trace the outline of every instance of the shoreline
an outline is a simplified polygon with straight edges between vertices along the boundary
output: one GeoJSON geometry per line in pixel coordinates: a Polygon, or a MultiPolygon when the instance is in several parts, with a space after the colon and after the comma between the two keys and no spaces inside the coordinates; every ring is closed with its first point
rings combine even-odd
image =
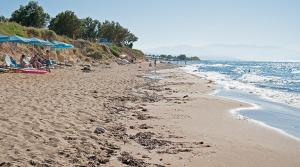
{"type": "MultiPolygon", "coordinates": [[[[217,83],[216,84],[217,89],[216,89],[209,94],[215,96],[216,96],[238,101],[242,103],[246,103],[249,104],[249,107],[246,107],[233,109],[229,111],[232,115],[234,118],[241,119],[247,119],[247,120],[255,123],[258,124],[263,127],[266,128],[273,130],[281,134],[289,137],[295,140],[300,141],[300,136],[297,136],[292,133],[287,132],[285,129],[282,129],[275,126],[270,125],[266,122],[247,116],[239,112],[245,111],[247,112],[251,111],[266,110],[261,104],[256,104],[260,98],[264,101],[269,101],[277,105],[295,108],[295,106],[293,105],[289,105],[284,103],[280,103],[276,101],[273,101],[268,98],[259,97],[255,97],[251,98],[252,102],[247,99],[242,99],[242,96],[238,94],[236,96],[232,95],[239,91],[241,95],[242,94],[246,94],[240,90],[235,90],[236,92],[234,93],[223,93],[226,92],[233,92],[232,90],[219,87],[222,86],[217,83]]],[[[206,77],[203,77],[207,75],[201,73],[196,73],[191,71],[187,71],[187,69],[181,68],[182,70],[188,74],[194,75],[199,77],[200,79],[203,78],[210,80],[212,80],[206,77]]]]}
{"type": "MultiPolygon", "coordinates": [[[[206,96],[211,96],[212,99],[224,101],[226,105],[230,104],[234,104],[235,107],[229,107],[225,110],[223,105],[222,108],[223,112],[226,112],[222,115],[224,116],[221,120],[225,119],[231,123],[229,124],[237,124],[238,126],[229,126],[230,127],[235,129],[246,136],[251,134],[254,137],[250,137],[253,141],[257,141],[257,145],[259,142],[260,144],[259,145],[263,143],[266,144],[268,149],[274,149],[276,150],[277,145],[280,143],[288,141],[295,144],[288,144],[288,149],[286,148],[284,149],[285,151],[290,150],[288,156],[289,154],[293,155],[297,155],[292,152],[296,151],[292,148],[295,146],[299,147],[299,141],[286,136],[267,128],[263,127],[260,125],[249,121],[239,120],[233,117],[230,111],[239,109],[240,108],[251,107],[251,105],[247,103],[246,105],[245,102],[241,102],[223,97],[219,96],[212,95],[212,94],[215,90],[216,89],[211,87],[213,86],[209,86],[210,91],[205,91],[207,95],[203,95],[206,97],[200,97],[200,99],[198,100],[209,98],[206,96]],[[281,138],[274,142],[270,142],[273,140],[277,138],[281,138]],[[244,127],[240,129],[243,131],[240,131],[238,127],[240,126],[244,127]],[[244,129],[247,129],[251,132],[249,133],[244,129]],[[237,123],[240,122],[242,123],[237,123]],[[280,142],[277,141],[279,140],[280,142]]],[[[260,158],[259,156],[255,156],[256,158],[250,157],[252,158],[248,157],[251,156],[244,151],[241,152],[244,156],[249,158],[250,159],[239,158],[243,159],[245,164],[242,165],[237,162],[241,162],[238,160],[233,160],[230,162],[228,166],[253,166],[253,165],[258,162],[263,161],[263,159],[259,160],[260,158]],[[251,161],[254,161],[254,164],[251,161]]],[[[214,127],[213,129],[217,128],[219,130],[218,131],[222,129],[222,131],[220,131],[220,134],[208,135],[206,136],[210,138],[210,142],[215,140],[210,137],[216,135],[218,136],[221,134],[221,136],[226,136],[228,135],[228,129],[223,128],[219,129],[219,127],[214,127]],[[223,131],[227,131],[227,132],[223,132],[223,131]]],[[[207,86],[207,82],[208,83],[212,84],[209,81],[196,75],[190,74],[188,74],[184,71],[180,69],[182,71],[178,73],[183,73],[197,78],[196,82],[200,82],[200,86],[204,81],[206,83],[205,87],[207,86]]],[[[266,163],[261,163],[265,165],[261,165],[263,166],[281,166],[276,163],[282,163],[287,161],[285,160],[277,160],[279,161],[274,160],[274,162],[267,161],[266,163]]],[[[264,146],[255,151],[256,143],[255,145],[256,142],[253,142],[254,145],[247,149],[255,149],[251,150],[257,153],[255,154],[259,154],[263,153],[268,154],[266,150],[262,149],[264,146]]],[[[205,164],[207,166],[212,166],[218,164],[220,165],[220,162],[224,162],[228,160],[225,160],[231,157],[229,156],[222,160],[218,160],[216,161],[218,162],[214,163],[213,162],[205,164]]],[[[247,137],[241,137],[242,139],[234,140],[236,142],[242,142],[244,140],[248,141],[250,139],[247,137]]],[[[276,154],[270,155],[270,157],[275,157],[281,154],[279,150],[276,154]]],[[[204,124],[197,125],[201,127],[206,126],[211,126],[210,123],[204,124]]],[[[243,148],[249,144],[250,143],[245,143],[239,146],[243,148]]],[[[221,141],[217,141],[219,142],[215,142],[216,146],[220,145],[221,141]]],[[[227,155],[228,153],[226,149],[225,150],[221,149],[221,152],[225,151],[227,155]]],[[[298,162],[296,164],[290,164],[290,166],[297,166],[298,162]]],[[[191,163],[192,165],[190,166],[196,166],[197,163],[191,163]]],[[[199,162],[197,159],[192,162],[199,162]]],[[[242,149],[236,148],[236,150],[244,150],[242,149]]],[[[228,126],[228,125],[226,125],[222,123],[222,125],[228,126]]],[[[233,156],[233,157],[238,155],[230,155],[233,156]]],[[[194,107],[198,106],[199,105],[195,105],[194,107]]],[[[189,108],[190,109],[194,110],[195,109],[189,108]]],[[[192,126],[188,126],[189,128],[192,126]]],[[[240,137],[236,137],[236,138],[240,138],[240,137]]],[[[188,78],[187,81],[185,82],[188,82],[188,78]]],[[[204,105],[207,106],[208,104],[204,105]]],[[[294,157],[293,162],[295,159],[294,157]]],[[[201,162],[203,163],[202,159],[201,162]]],[[[186,77],[189,78],[191,77],[186,77]]],[[[188,109],[187,107],[186,110],[188,109]]],[[[196,112],[198,111],[193,111],[196,112]]],[[[232,151],[234,150],[229,150],[232,151]]]]}
{"type": "MultiPolygon", "coordinates": [[[[244,111],[256,111],[260,109],[263,110],[264,108],[258,104],[245,100],[239,99],[235,97],[232,97],[219,95],[215,91],[213,95],[226,98],[233,100],[240,101],[238,102],[246,103],[250,105],[249,107],[245,107],[233,109],[229,111],[235,119],[244,119],[251,122],[255,123],[263,127],[274,131],[282,135],[288,136],[289,137],[300,142],[300,138],[292,134],[287,132],[283,129],[278,128],[268,124],[267,123],[257,119],[246,116],[239,112],[244,111]]],[[[293,107],[292,105],[291,107],[293,107]]]]}
{"type": "MultiPolygon", "coordinates": [[[[252,122],[259,125],[263,128],[266,128],[276,132],[281,135],[287,136],[288,137],[292,139],[300,142],[300,138],[297,137],[283,130],[269,125],[261,121],[250,118],[243,115],[239,113],[239,111],[248,110],[255,110],[261,108],[259,105],[252,103],[244,101],[241,101],[236,99],[232,99],[230,100],[236,100],[243,103],[246,103],[252,106],[246,107],[237,108],[233,109],[229,110],[229,111],[234,119],[243,119],[247,121],[252,122]]],[[[231,99],[229,97],[224,97],[227,98],[231,99]]],[[[221,95],[220,97],[222,97],[221,95]]]]}

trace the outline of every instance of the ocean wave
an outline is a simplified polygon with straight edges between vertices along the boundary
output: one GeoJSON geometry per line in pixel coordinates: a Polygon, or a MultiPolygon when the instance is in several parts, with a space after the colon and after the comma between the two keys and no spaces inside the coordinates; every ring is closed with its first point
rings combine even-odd
{"type": "Polygon", "coordinates": [[[226,64],[202,64],[199,66],[212,67],[229,67],[232,65],[226,64]]]}
{"type": "Polygon", "coordinates": [[[300,70],[295,70],[290,73],[294,74],[300,74],[300,70]]]}
{"type": "Polygon", "coordinates": [[[248,73],[250,74],[245,74],[241,76],[238,80],[245,83],[257,83],[274,82],[282,82],[282,79],[280,77],[270,76],[261,76],[254,73],[248,73]]]}
{"type": "MultiPolygon", "coordinates": [[[[276,81],[281,79],[277,77],[261,77],[255,74],[246,74],[239,80],[234,80],[230,78],[230,76],[216,72],[203,72],[198,71],[198,67],[194,65],[190,65],[192,66],[187,66],[182,68],[185,72],[200,76],[205,78],[209,80],[212,80],[219,85],[224,89],[234,89],[242,91],[248,93],[257,95],[261,97],[275,102],[282,103],[290,105],[297,107],[300,107],[300,95],[296,93],[290,92],[284,92],[273,89],[267,88],[258,87],[257,85],[253,84],[250,83],[253,82],[257,82],[276,81]]],[[[294,80],[297,81],[298,83],[298,80],[294,80]]]]}

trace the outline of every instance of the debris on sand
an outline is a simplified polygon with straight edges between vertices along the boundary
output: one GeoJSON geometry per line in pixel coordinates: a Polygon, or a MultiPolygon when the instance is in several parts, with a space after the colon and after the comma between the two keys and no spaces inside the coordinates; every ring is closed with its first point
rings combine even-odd
{"type": "Polygon", "coordinates": [[[132,156],[127,152],[122,152],[118,158],[118,160],[122,162],[124,164],[135,167],[145,167],[149,165],[150,164],[145,163],[142,159],[137,159],[132,156]]]}
{"type": "Polygon", "coordinates": [[[155,118],[152,116],[150,116],[141,112],[137,111],[138,112],[134,112],[136,113],[131,115],[135,117],[139,120],[145,120],[155,118]]]}
{"type": "Polygon", "coordinates": [[[136,141],[138,143],[146,148],[146,149],[151,150],[155,149],[155,148],[163,146],[167,146],[171,144],[171,142],[169,141],[152,138],[154,134],[155,133],[149,132],[139,132],[135,135],[130,136],[130,139],[132,139],[136,141]]]}
{"type": "Polygon", "coordinates": [[[0,165],[2,167],[8,167],[12,166],[12,164],[8,162],[1,162],[0,165]]]}
{"type": "Polygon", "coordinates": [[[168,148],[168,149],[156,151],[157,153],[161,154],[165,153],[168,154],[178,154],[180,152],[190,152],[193,150],[189,148],[168,148]]]}
{"type": "Polygon", "coordinates": [[[127,142],[128,140],[127,130],[125,126],[126,125],[120,124],[119,124],[109,127],[109,130],[112,135],[115,139],[120,140],[124,142],[127,142]]]}
{"type": "Polygon", "coordinates": [[[138,127],[141,129],[145,129],[154,128],[150,126],[149,126],[146,124],[142,124],[138,127]]]}
{"type": "Polygon", "coordinates": [[[105,129],[101,127],[96,127],[96,130],[95,128],[94,133],[99,134],[105,133],[105,129]]]}
{"type": "Polygon", "coordinates": [[[186,95],[184,96],[182,97],[185,98],[189,97],[190,96],[186,95]]]}
{"type": "Polygon", "coordinates": [[[82,69],[80,69],[84,72],[91,72],[92,71],[91,66],[92,65],[84,65],[82,69]]]}

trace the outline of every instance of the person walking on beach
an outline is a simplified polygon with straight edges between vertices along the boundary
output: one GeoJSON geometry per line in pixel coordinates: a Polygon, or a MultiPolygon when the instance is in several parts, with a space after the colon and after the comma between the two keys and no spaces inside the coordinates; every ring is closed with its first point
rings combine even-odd
{"type": "Polygon", "coordinates": [[[155,58],[154,63],[154,67],[156,67],[157,60],[155,58]]]}
{"type": "Polygon", "coordinates": [[[44,58],[44,63],[45,61],[47,71],[50,72],[51,72],[50,67],[52,64],[52,62],[50,58],[50,51],[48,50],[46,50],[46,54],[44,58]]]}

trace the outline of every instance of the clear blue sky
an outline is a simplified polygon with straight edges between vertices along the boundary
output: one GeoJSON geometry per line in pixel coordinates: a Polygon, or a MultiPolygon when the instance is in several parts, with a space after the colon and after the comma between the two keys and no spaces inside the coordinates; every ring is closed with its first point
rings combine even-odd
{"type": "MultiPolygon", "coordinates": [[[[145,49],[164,46],[185,45],[200,46],[210,44],[258,45],[259,46],[277,46],[297,50],[300,46],[300,0],[202,0],[40,0],[39,3],[52,17],[58,13],[65,10],[73,10],[81,18],[89,16],[96,19],[102,20],[112,20],[120,22],[123,26],[127,27],[139,37],[139,41],[134,47],[145,49]]],[[[1,0],[0,15],[8,16],[21,5],[27,4],[28,0],[1,0]]]]}

